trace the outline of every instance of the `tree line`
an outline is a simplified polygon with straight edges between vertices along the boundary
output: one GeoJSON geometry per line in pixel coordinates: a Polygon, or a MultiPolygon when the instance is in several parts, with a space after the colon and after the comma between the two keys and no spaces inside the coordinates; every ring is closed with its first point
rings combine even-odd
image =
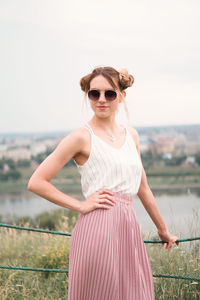
{"type": "MultiPolygon", "coordinates": [[[[20,168],[30,168],[33,161],[34,163],[40,164],[47,156],[51,154],[53,150],[49,148],[44,152],[40,153],[36,155],[32,155],[30,160],[26,159],[20,159],[16,161],[11,158],[4,158],[0,159],[0,181],[17,180],[21,178],[22,176],[20,170],[20,168]]],[[[155,165],[162,165],[160,164],[167,166],[175,166],[173,167],[179,166],[186,160],[187,156],[185,155],[174,157],[170,159],[164,159],[162,154],[153,155],[151,151],[149,150],[141,154],[141,156],[143,164],[145,169],[147,169],[155,165]]],[[[200,167],[200,152],[199,152],[194,155],[196,164],[200,167]]],[[[63,167],[65,168],[71,166],[76,166],[73,159],[72,159],[63,167]]]]}

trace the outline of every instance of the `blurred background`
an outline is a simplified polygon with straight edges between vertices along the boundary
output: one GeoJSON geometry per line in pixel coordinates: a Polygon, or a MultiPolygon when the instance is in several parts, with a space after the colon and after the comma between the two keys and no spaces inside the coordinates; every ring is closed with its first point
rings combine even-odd
{"type": "MultiPolygon", "coordinates": [[[[196,0],[125,0],[121,1],[107,0],[0,0],[0,223],[53,230],[71,233],[80,215],[76,211],[65,209],[38,196],[27,190],[28,180],[38,166],[71,131],[84,125],[93,116],[88,101],[84,102],[84,96],[79,84],[80,78],[90,72],[97,66],[111,66],[119,70],[125,68],[135,77],[134,85],[127,90],[126,102],[130,115],[130,121],[126,117],[124,106],[120,104],[118,120],[135,128],[139,132],[142,161],[147,175],[149,185],[154,195],[160,211],[171,233],[181,238],[200,237],[200,100],[200,2],[196,0]]],[[[35,268],[68,269],[70,238],[61,236],[6,228],[1,227],[0,232],[0,266],[22,266],[35,268]]],[[[16,270],[2,270],[0,281],[0,300],[13,299],[66,299],[68,284],[68,278],[65,273],[27,272],[16,270]]],[[[174,245],[170,254],[158,244],[145,244],[149,256],[153,274],[174,274],[199,278],[199,241],[181,243],[178,248],[174,245]]],[[[154,278],[155,295],[157,299],[165,299],[196,300],[200,299],[200,292],[198,282],[194,280],[185,280],[154,278]]],[[[81,191],[80,175],[73,160],[70,160],[51,181],[59,190],[81,201],[85,200],[81,191]]],[[[157,230],[141,203],[137,195],[133,200],[133,205],[144,239],[158,239],[157,230]]]]}
{"type": "MultiPolygon", "coordinates": [[[[84,96],[79,85],[79,79],[97,66],[112,66],[118,69],[126,68],[135,78],[134,86],[127,90],[127,104],[131,120],[126,119],[124,108],[120,107],[118,118],[136,128],[139,132],[143,164],[160,209],[169,227],[173,226],[174,231],[187,235],[188,231],[187,218],[193,218],[193,210],[199,211],[200,203],[200,121],[199,117],[200,79],[200,41],[199,37],[200,13],[200,1],[170,1],[165,2],[157,0],[148,1],[142,0],[107,1],[19,0],[0,0],[0,80],[1,84],[0,95],[0,210],[2,222],[14,222],[14,214],[18,219],[26,216],[29,220],[40,214],[54,211],[58,206],[27,191],[26,187],[28,180],[35,169],[42,160],[53,151],[62,138],[72,130],[81,126],[91,118],[92,114],[89,104],[84,105],[84,96]]],[[[52,182],[59,188],[73,196],[82,199],[79,174],[72,160],[56,177],[52,182]]],[[[143,231],[150,230],[155,234],[155,227],[139,201],[136,198],[133,202],[143,231]]]]}

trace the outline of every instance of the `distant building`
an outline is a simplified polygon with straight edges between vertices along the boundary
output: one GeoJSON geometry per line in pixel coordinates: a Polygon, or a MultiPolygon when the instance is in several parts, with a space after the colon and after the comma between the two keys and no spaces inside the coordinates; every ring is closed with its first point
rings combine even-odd
{"type": "Polygon", "coordinates": [[[8,164],[4,164],[3,167],[3,173],[5,173],[9,171],[10,170],[10,166],[9,168],[8,164]]]}
{"type": "Polygon", "coordinates": [[[198,165],[196,162],[195,157],[193,156],[188,156],[185,160],[181,165],[184,166],[188,166],[197,167],[198,165]]]}
{"type": "Polygon", "coordinates": [[[141,153],[143,153],[151,149],[152,146],[155,145],[155,141],[147,136],[145,135],[141,135],[140,138],[140,147],[141,153]]]}
{"type": "Polygon", "coordinates": [[[6,144],[1,144],[0,147],[0,158],[1,160],[4,156],[5,157],[6,152],[8,147],[6,144]]]}
{"type": "Polygon", "coordinates": [[[21,147],[14,149],[8,149],[7,152],[6,152],[4,157],[6,158],[10,158],[14,160],[16,163],[19,160],[23,160],[25,159],[30,160],[31,158],[31,153],[30,149],[25,148],[21,147]]]}
{"type": "Polygon", "coordinates": [[[40,153],[45,152],[47,148],[45,144],[42,142],[35,142],[31,145],[30,150],[32,155],[35,156],[39,154],[40,153]]]}
{"type": "Polygon", "coordinates": [[[168,153],[164,153],[162,156],[162,158],[167,160],[168,158],[168,160],[172,159],[172,153],[166,152],[168,153]]]}
{"type": "Polygon", "coordinates": [[[175,148],[175,138],[170,136],[162,136],[160,135],[154,138],[154,144],[153,142],[150,148],[152,152],[153,155],[161,154],[166,153],[173,153],[175,148]]]}
{"type": "Polygon", "coordinates": [[[198,153],[196,152],[200,152],[200,141],[187,141],[185,147],[185,151],[186,155],[192,155],[198,153]]]}

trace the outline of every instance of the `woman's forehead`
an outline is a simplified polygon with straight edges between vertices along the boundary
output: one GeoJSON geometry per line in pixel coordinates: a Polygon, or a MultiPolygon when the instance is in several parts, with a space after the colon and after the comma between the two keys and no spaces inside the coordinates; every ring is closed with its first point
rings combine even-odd
{"type": "Polygon", "coordinates": [[[97,76],[91,80],[90,85],[90,89],[113,89],[113,87],[105,77],[101,75],[100,75],[98,76],[97,76]]]}

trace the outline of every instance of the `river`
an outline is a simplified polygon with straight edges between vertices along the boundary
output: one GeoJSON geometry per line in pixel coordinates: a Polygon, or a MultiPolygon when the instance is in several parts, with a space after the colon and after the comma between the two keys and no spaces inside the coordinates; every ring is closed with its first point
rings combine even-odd
{"type": "MultiPolygon", "coordinates": [[[[190,235],[200,235],[199,232],[200,206],[200,189],[189,189],[185,190],[153,191],[158,207],[170,231],[182,237],[186,237],[190,235]]],[[[44,199],[28,191],[16,194],[0,194],[0,214],[3,222],[7,222],[9,215],[34,217],[41,212],[50,211],[60,208],[59,206],[44,199]]],[[[133,201],[133,206],[139,223],[143,233],[150,232],[150,236],[156,235],[156,228],[143,206],[139,198],[137,196],[133,201]]],[[[82,199],[81,194],[77,199],[82,199]]]]}

